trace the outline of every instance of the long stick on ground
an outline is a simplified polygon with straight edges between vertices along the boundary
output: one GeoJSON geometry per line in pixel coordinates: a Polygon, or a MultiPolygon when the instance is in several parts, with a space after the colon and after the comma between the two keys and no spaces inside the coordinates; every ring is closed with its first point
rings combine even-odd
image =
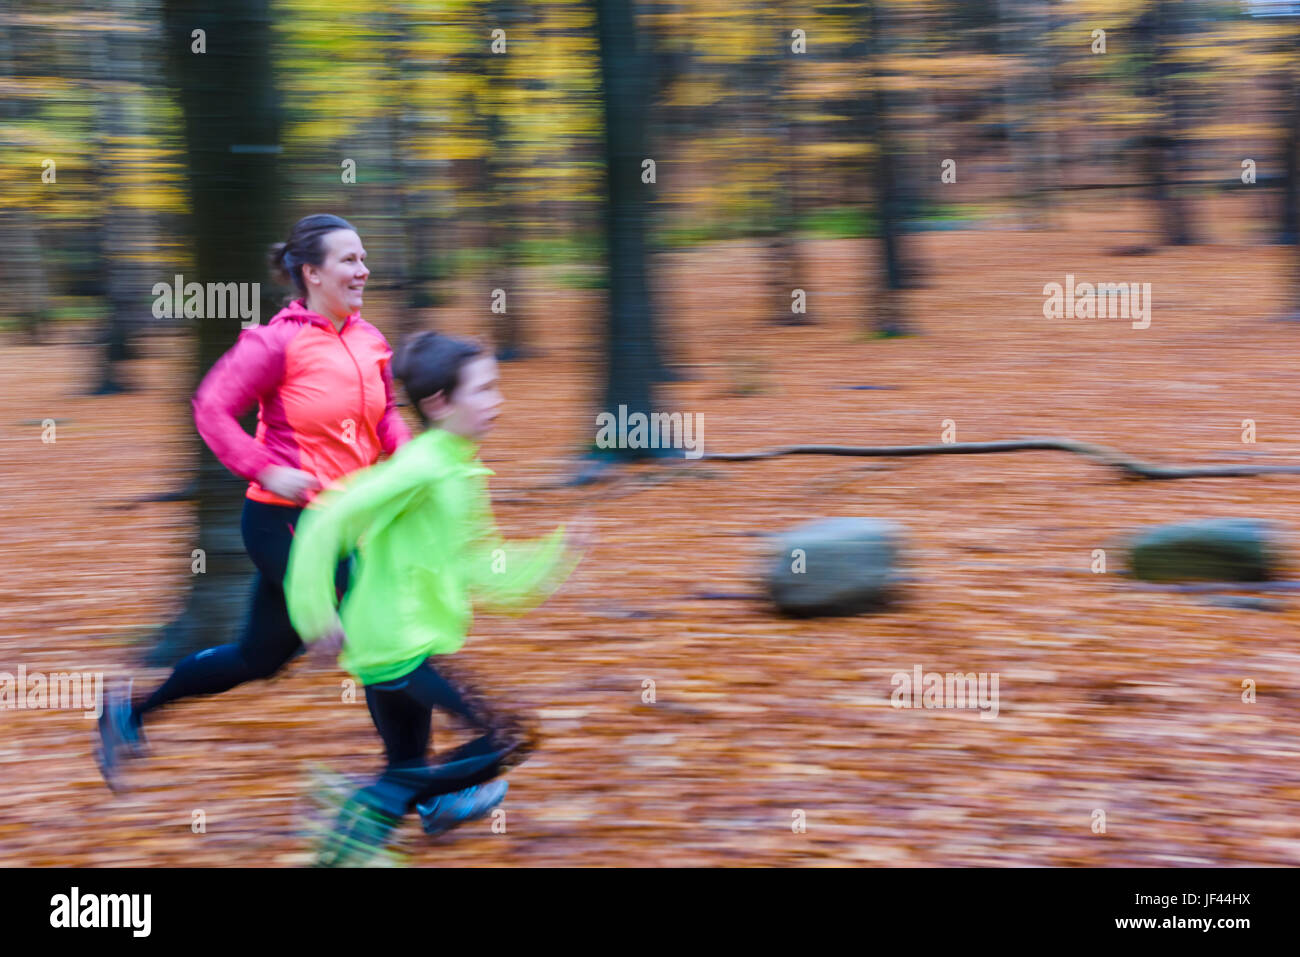
{"type": "Polygon", "coordinates": [[[911,446],[892,446],[870,447],[830,445],[802,445],[755,452],[703,454],[699,460],[720,461],[746,461],[801,454],[879,457],[901,457],[946,454],[974,454],[1042,450],[1053,450],[1074,453],[1119,470],[1133,477],[1153,479],[1248,476],[1268,474],[1300,474],[1300,466],[1274,465],[1217,465],[1186,467],[1170,467],[1141,462],[1115,450],[1062,438],[1045,437],[982,442],[911,446]]]}

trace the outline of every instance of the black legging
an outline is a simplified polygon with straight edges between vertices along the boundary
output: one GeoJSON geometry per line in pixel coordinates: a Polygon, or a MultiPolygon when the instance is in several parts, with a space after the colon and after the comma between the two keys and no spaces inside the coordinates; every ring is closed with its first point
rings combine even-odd
{"type": "MultiPolygon", "coordinates": [[[[148,697],[133,707],[133,720],[141,722],[143,715],[164,704],[189,696],[219,694],[245,682],[272,676],[298,652],[302,644],[289,619],[283,589],[294,528],[302,508],[273,505],[246,499],[241,518],[241,531],[247,551],[256,568],[250,613],[239,642],[210,648],[190,655],[176,665],[171,676],[148,697]]],[[[338,567],[335,586],[340,594],[346,589],[348,565],[346,561],[338,567]]]]}
{"type": "Polygon", "coordinates": [[[385,746],[388,768],[376,783],[361,792],[397,818],[433,795],[455,791],[492,779],[506,767],[520,763],[533,748],[535,733],[518,717],[497,712],[462,678],[454,677],[444,659],[435,669],[432,657],[406,675],[392,681],[366,686],[365,691],[368,708],[385,746]],[[430,765],[425,758],[430,743],[432,711],[435,707],[460,717],[482,734],[444,756],[437,764],[430,765]]]}

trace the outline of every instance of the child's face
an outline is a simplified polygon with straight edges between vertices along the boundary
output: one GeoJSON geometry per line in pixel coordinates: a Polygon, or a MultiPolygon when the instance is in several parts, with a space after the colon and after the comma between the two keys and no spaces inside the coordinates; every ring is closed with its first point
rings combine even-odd
{"type": "Polygon", "coordinates": [[[460,381],[449,402],[440,393],[425,400],[422,404],[428,417],[443,429],[473,440],[480,440],[491,430],[504,400],[500,391],[497,362],[492,355],[483,355],[470,360],[461,368],[460,381]]]}

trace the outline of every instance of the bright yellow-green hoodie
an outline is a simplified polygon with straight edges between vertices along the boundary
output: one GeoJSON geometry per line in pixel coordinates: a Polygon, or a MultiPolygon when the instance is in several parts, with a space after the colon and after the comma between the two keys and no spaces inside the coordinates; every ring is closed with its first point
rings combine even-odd
{"type": "Polygon", "coordinates": [[[340,615],[346,639],[338,663],[366,685],[392,680],[416,668],[427,656],[454,653],[464,644],[471,620],[471,602],[502,611],[522,611],[544,600],[571,572],[579,557],[564,546],[563,527],[533,542],[505,543],[494,523],[485,477],[494,473],[478,460],[475,442],[434,427],[401,447],[391,459],[354,475],[343,490],[324,494],[303,512],[295,531],[284,587],[291,622],[305,642],[328,633],[336,613],[334,574],[337,563],[355,549],[356,556],[340,615]]]}

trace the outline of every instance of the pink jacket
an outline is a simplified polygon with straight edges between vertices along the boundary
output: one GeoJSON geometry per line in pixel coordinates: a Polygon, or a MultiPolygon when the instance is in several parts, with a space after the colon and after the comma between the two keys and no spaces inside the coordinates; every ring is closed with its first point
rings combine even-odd
{"type": "Polygon", "coordinates": [[[390,454],[412,437],[395,407],[390,366],[392,351],[381,333],[357,314],[348,318],[339,332],[329,320],[307,309],[302,300],[293,301],[265,325],[247,329],[205,376],[192,401],[197,430],[219,460],[234,473],[251,481],[246,496],[257,501],[282,505],[297,505],[262,488],[254,479],[268,465],[279,465],[308,471],[327,489],[346,475],[375,463],[382,452],[390,454]],[[260,408],[255,438],[241,428],[238,421],[256,402],[260,408]]]}

